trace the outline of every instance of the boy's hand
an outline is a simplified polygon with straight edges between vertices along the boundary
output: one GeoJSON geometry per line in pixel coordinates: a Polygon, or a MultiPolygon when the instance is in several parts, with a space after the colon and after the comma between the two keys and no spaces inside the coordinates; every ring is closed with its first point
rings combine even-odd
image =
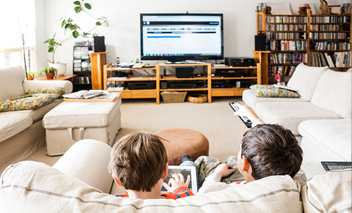
{"type": "Polygon", "coordinates": [[[247,105],[245,105],[237,104],[235,105],[239,107],[239,110],[236,112],[234,112],[235,117],[236,116],[245,116],[251,120],[253,121],[259,119],[259,118],[256,113],[252,110],[252,108],[247,105]]]}
{"type": "Polygon", "coordinates": [[[188,187],[188,186],[190,182],[190,175],[187,176],[187,179],[185,183],[184,177],[183,175],[179,173],[180,174],[173,174],[172,177],[174,178],[170,178],[169,183],[163,182],[163,186],[170,192],[172,192],[176,189],[182,187],[188,187]]]}
{"type": "Polygon", "coordinates": [[[235,173],[235,169],[229,164],[220,164],[214,171],[214,173],[218,173],[221,177],[225,177],[233,173],[234,171],[235,173]]]}

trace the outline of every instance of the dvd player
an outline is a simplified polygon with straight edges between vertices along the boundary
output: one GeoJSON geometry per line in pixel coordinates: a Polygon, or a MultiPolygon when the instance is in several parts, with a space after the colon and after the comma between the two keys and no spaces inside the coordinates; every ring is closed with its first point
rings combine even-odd
{"type": "Polygon", "coordinates": [[[192,82],[174,82],[170,83],[170,88],[175,89],[190,88],[197,88],[197,84],[192,82]]]}

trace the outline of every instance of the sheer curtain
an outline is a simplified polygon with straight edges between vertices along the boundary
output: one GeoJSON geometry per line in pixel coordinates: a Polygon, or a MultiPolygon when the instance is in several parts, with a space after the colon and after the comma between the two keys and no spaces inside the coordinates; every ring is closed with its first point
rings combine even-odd
{"type": "Polygon", "coordinates": [[[35,9],[34,0],[12,0],[10,1],[2,1],[0,9],[0,18],[2,21],[0,29],[1,29],[0,38],[0,67],[14,65],[21,65],[25,68],[27,72],[32,71],[36,69],[35,60],[35,50],[34,52],[35,44],[35,9]]]}

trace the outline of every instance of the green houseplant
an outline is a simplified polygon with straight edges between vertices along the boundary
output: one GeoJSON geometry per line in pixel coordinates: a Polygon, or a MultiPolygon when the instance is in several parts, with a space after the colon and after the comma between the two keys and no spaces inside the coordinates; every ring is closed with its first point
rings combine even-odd
{"type": "Polygon", "coordinates": [[[39,73],[32,71],[31,72],[27,72],[28,81],[29,80],[33,80],[35,76],[36,77],[38,74],[39,73]]]}
{"type": "MultiPolygon", "coordinates": [[[[107,18],[103,17],[96,18],[87,11],[92,9],[91,3],[84,2],[84,0],[77,0],[73,2],[74,8],[75,13],[85,13],[89,15],[93,19],[92,24],[92,28],[87,31],[83,31],[79,26],[73,19],[69,17],[65,18],[61,18],[62,22],[61,23],[61,30],[63,28],[65,36],[67,31],[70,31],[70,35],[58,42],[55,37],[56,33],[54,34],[52,38],[47,39],[43,44],[47,44],[47,48],[48,52],[52,54],[51,60],[47,59],[49,66],[53,66],[57,67],[55,61],[55,52],[59,46],[62,46],[62,43],[68,40],[73,37],[75,39],[79,37],[86,38],[97,35],[92,33],[96,28],[100,26],[104,26],[108,27],[109,25],[107,18]]],[[[66,71],[64,72],[58,69],[58,75],[63,75],[66,71]]],[[[66,67],[66,64],[63,66],[66,67]]]]}
{"type": "Polygon", "coordinates": [[[55,77],[57,73],[57,69],[53,67],[42,67],[40,71],[40,75],[44,75],[45,74],[47,79],[54,79],[54,77],[55,77]]]}

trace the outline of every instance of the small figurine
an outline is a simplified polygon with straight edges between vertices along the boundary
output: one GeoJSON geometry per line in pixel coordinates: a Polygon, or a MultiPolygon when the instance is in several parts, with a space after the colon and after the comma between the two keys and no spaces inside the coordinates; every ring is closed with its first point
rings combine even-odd
{"type": "Polygon", "coordinates": [[[298,10],[299,14],[300,15],[307,15],[307,8],[305,7],[299,7],[299,12],[298,10]]]}
{"type": "Polygon", "coordinates": [[[266,13],[267,15],[271,15],[271,7],[270,6],[266,6],[266,13]]]}
{"type": "Polygon", "coordinates": [[[322,16],[323,15],[330,15],[330,10],[326,1],[327,0],[320,0],[321,3],[319,8],[320,8],[322,16]]]}

